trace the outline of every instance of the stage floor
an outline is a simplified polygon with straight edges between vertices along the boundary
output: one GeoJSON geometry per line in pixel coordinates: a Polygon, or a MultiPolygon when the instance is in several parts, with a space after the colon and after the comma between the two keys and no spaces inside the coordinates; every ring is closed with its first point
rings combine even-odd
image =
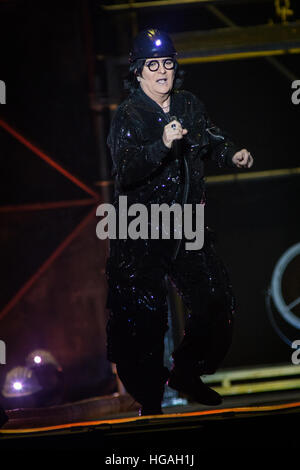
{"type": "MultiPolygon", "coordinates": [[[[223,403],[215,408],[193,403],[184,406],[166,407],[163,415],[139,417],[137,409],[103,416],[97,419],[97,415],[83,421],[82,402],[78,406],[78,413],[76,417],[76,404],[72,404],[73,410],[73,419],[67,423],[52,414],[52,424],[49,426],[49,419],[43,419],[43,409],[30,410],[32,414],[29,418],[25,416],[27,410],[16,410],[8,412],[9,420],[0,431],[0,449],[52,449],[67,450],[98,449],[100,458],[112,458],[117,448],[120,455],[137,455],[144,456],[144,467],[148,461],[150,454],[164,455],[171,452],[179,454],[194,455],[195,459],[208,448],[299,448],[297,433],[300,415],[300,390],[291,390],[283,392],[259,393],[224,398],[223,403]],[[33,422],[35,412],[35,426],[28,425],[33,422]],[[13,418],[14,413],[18,415],[17,420],[13,418]]],[[[46,410],[54,412],[57,407],[46,410]]]]}

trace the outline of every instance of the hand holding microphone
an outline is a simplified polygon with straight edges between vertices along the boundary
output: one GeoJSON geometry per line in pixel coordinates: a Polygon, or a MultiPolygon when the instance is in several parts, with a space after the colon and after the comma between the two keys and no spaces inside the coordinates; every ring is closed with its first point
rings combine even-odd
{"type": "Polygon", "coordinates": [[[180,122],[175,118],[177,117],[173,117],[170,122],[164,128],[164,130],[162,138],[164,143],[166,147],[171,148],[174,140],[178,140],[182,139],[184,135],[188,133],[188,129],[183,129],[180,122]]]}

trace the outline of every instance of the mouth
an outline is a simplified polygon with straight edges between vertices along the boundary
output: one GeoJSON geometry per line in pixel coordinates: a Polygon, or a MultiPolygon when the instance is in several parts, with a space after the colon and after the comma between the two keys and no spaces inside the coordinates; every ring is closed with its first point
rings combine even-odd
{"type": "Polygon", "coordinates": [[[165,78],[161,79],[158,79],[156,82],[163,85],[167,83],[167,79],[165,78]]]}

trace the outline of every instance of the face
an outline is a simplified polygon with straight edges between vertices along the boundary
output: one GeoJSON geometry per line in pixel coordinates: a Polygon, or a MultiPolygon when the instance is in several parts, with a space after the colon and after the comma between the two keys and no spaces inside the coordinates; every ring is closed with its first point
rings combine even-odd
{"type": "MultiPolygon", "coordinates": [[[[161,97],[169,93],[173,86],[174,76],[175,74],[174,69],[169,69],[165,68],[163,64],[166,59],[173,59],[170,57],[165,57],[161,58],[150,58],[146,59],[142,72],[142,76],[138,78],[141,87],[145,93],[154,98],[157,97],[161,97]],[[155,68],[155,64],[152,64],[154,60],[159,62],[159,68],[155,71],[151,71],[147,65],[151,65],[151,68],[155,68]]],[[[165,62],[166,67],[170,66],[173,64],[170,62],[165,62]]]]}

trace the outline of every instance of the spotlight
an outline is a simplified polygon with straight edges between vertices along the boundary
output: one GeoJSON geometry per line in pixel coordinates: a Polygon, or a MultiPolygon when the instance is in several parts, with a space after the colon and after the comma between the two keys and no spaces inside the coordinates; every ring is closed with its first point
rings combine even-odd
{"type": "Polygon", "coordinates": [[[34,361],[36,364],[40,364],[42,361],[41,357],[40,356],[36,356],[34,357],[34,361]]]}
{"type": "Polygon", "coordinates": [[[3,387],[2,391],[2,395],[7,398],[11,398],[24,397],[32,395],[38,392],[42,389],[39,383],[33,370],[26,367],[18,366],[7,373],[5,381],[3,387]]]}
{"type": "Polygon", "coordinates": [[[63,373],[62,368],[51,352],[43,349],[36,349],[28,354],[26,358],[26,366],[32,370],[33,370],[43,390],[43,392],[39,394],[39,405],[48,406],[61,403],[63,395],[63,373]]]}
{"type": "Polygon", "coordinates": [[[21,382],[17,381],[13,383],[13,388],[18,391],[23,389],[23,384],[21,382]]]}
{"type": "Polygon", "coordinates": [[[26,359],[26,366],[29,368],[35,368],[38,366],[51,365],[55,367],[58,371],[62,371],[62,368],[54,357],[49,351],[42,349],[37,349],[28,354],[28,355],[26,359]]]}

